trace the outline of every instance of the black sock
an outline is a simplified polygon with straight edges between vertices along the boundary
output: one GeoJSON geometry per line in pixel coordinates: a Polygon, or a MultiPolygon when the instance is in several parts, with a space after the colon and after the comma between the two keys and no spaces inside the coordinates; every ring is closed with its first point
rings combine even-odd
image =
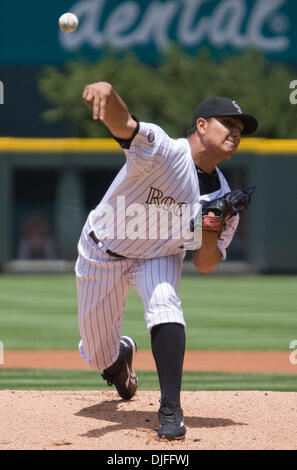
{"type": "Polygon", "coordinates": [[[110,366],[104,370],[110,375],[113,376],[119,375],[117,374],[121,371],[123,364],[123,358],[121,353],[121,349],[120,349],[118,357],[114,363],[110,366]]]}
{"type": "Polygon", "coordinates": [[[176,323],[166,323],[154,326],[151,331],[151,345],[153,354],[156,364],[160,385],[161,393],[161,399],[166,396],[168,400],[177,403],[180,407],[180,393],[182,378],[183,363],[185,348],[185,331],[183,325],[176,323]]]}

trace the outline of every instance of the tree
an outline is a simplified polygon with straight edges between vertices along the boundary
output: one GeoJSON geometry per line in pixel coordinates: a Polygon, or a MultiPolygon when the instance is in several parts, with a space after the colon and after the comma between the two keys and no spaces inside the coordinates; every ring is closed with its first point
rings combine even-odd
{"type": "Polygon", "coordinates": [[[256,136],[272,138],[297,138],[296,109],[289,101],[290,90],[289,85],[296,77],[287,65],[271,62],[258,52],[251,49],[239,55],[226,55],[216,60],[206,49],[199,51],[196,56],[191,56],[173,46],[167,52],[157,66],[141,63],[133,53],[127,53],[120,60],[113,52],[108,51],[99,62],[93,63],[82,60],[68,63],[62,68],[50,66],[44,69],[39,81],[40,90],[53,107],[44,113],[44,118],[49,121],[66,120],[72,122],[74,135],[82,137],[106,137],[110,135],[106,127],[92,121],[90,111],[86,108],[81,99],[82,90],[86,84],[96,81],[108,81],[112,84],[128,105],[130,112],[142,120],[159,124],[173,137],[183,136],[191,126],[193,112],[198,103],[212,96],[225,96],[235,99],[245,111],[255,115],[261,124],[256,136]]]}

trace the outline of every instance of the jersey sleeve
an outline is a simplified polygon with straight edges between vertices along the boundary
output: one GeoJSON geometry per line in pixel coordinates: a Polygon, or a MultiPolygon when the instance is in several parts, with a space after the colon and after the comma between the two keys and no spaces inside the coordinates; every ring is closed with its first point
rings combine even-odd
{"type": "Polygon", "coordinates": [[[222,254],[222,261],[226,261],[226,250],[231,243],[238,226],[239,222],[239,215],[237,214],[227,221],[226,226],[222,233],[221,234],[217,244],[222,254]]]}
{"type": "Polygon", "coordinates": [[[131,163],[135,166],[141,165],[150,167],[152,163],[154,164],[158,163],[163,164],[170,154],[174,157],[175,141],[167,135],[165,131],[162,128],[155,124],[149,123],[139,122],[139,128],[137,133],[131,142],[129,148],[123,148],[127,159],[131,163]]]}

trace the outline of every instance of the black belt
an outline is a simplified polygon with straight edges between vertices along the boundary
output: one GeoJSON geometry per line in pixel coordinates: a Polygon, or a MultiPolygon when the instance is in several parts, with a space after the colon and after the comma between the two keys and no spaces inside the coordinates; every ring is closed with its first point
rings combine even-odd
{"type": "MultiPolygon", "coordinates": [[[[109,254],[111,256],[119,258],[125,258],[125,257],[108,249],[106,249],[105,252],[109,254]]],[[[89,233],[90,238],[98,245],[100,242],[100,241],[96,236],[94,232],[95,231],[93,231],[89,233]]]]}

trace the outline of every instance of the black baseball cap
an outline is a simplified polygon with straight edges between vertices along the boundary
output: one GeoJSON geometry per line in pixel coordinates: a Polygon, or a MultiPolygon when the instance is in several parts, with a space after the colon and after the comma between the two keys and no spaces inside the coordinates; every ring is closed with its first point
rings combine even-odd
{"type": "Polygon", "coordinates": [[[192,126],[194,127],[198,118],[201,117],[207,119],[213,117],[226,116],[230,116],[239,117],[244,127],[241,135],[247,135],[251,134],[257,130],[258,126],[258,122],[256,118],[249,114],[245,114],[240,107],[236,101],[229,98],[221,97],[213,97],[209,99],[204,101],[197,106],[194,113],[192,126]]]}

